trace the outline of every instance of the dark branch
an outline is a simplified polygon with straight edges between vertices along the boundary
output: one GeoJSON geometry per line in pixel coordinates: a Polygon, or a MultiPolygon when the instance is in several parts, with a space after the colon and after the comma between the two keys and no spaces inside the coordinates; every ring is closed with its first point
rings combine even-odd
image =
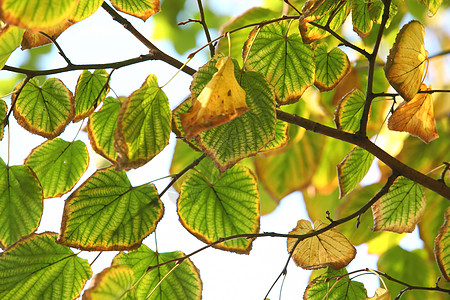
{"type": "Polygon", "coordinates": [[[215,53],[214,47],[212,43],[211,42],[211,38],[205,19],[204,12],[202,2],[201,0],[197,0],[197,3],[199,8],[200,18],[200,22],[204,30],[207,41],[209,46],[210,52],[211,57],[213,57],[215,53]]]}
{"type": "Polygon", "coordinates": [[[44,32],[38,32],[41,34],[51,41],[57,48],[59,52],[60,56],[61,55],[68,65],[72,65],[72,64],[70,60],[66,55],[60,46],[53,37],[50,36],[44,32]]]}

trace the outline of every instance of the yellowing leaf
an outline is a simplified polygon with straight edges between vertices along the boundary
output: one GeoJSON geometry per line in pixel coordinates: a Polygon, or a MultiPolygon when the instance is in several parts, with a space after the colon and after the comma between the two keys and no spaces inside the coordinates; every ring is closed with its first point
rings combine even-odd
{"type": "MultiPolygon", "coordinates": [[[[402,103],[394,112],[388,121],[388,128],[391,130],[400,131],[404,131],[418,137],[422,140],[427,143],[439,137],[436,131],[433,107],[433,102],[431,94],[421,93],[415,96],[411,101],[402,103]]],[[[420,90],[422,91],[429,90],[425,84],[422,84],[420,90]]]]}
{"type": "Polygon", "coordinates": [[[412,21],[401,28],[397,36],[394,44],[390,51],[384,70],[387,78],[389,82],[398,93],[407,101],[411,100],[417,93],[421,84],[423,75],[425,68],[428,53],[424,47],[424,27],[419,21],[412,21]]]}
{"type": "Polygon", "coordinates": [[[85,292],[82,298],[87,300],[94,299],[123,299],[121,296],[125,295],[133,299],[134,294],[135,292],[132,285],[134,280],[134,275],[133,271],[130,267],[126,266],[114,266],[105,269],[101,272],[96,275],[91,283],[90,287],[85,292]]]}
{"type": "Polygon", "coordinates": [[[389,291],[389,290],[382,288],[377,288],[377,289],[374,296],[370,298],[366,298],[366,300],[389,300],[391,299],[391,295],[389,291]]]}
{"type": "MultiPolygon", "coordinates": [[[[334,229],[329,230],[316,236],[305,239],[298,244],[292,256],[295,263],[299,266],[305,269],[316,269],[328,267],[338,270],[348,265],[354,258],[356,254],[356,250],[346,237],[334,229]]],[[[311,233],[327,226],[327,224],[319,220],[314,221],[314,230],[311,226],[310,222],[306,220],[299,220],[296,228],[288,234],[296,234],[301,235],[311,233]]],[[[287,243],[288,251],[291,251],[297,240],[296,238],[288,238],[287,243]]]]}
{"type": "Polygon", "coordinates": [[[111,3],[116,9],[122,12],[132,15],[141,19],[145,21],[151,16],[156,13],[160,11],[160,0],[112,0],[111,3]]]}
{"type": "Polygon", "coordinates": [[[11,54],[20,44],[22,40],[24,30],[20,28],[13,26],[5,25],[0,27],[0,66],[2,69],[11,54]]]}
{"type": "MultiPolygon", "coordinates": [[[[27,28],[23,36],[23,40],[21,44],[21,48],[22,50],[36,47],[48,44],[52,42],[51,40],[38,31],[34,31],[27,28]]],[[[54,39],[55,41],[57,37],[69,27],[75,23],[67,20],[56,25],[41,31],[54,39]]]]}
{"type": "Polygon", "coordinates": [[[234,63],[230,57],[223,57],[218,60],[216,64],[218,71],[213,76],[211,80],[202,91],[194,102],[191,111],[180,115],[182,125],[187,139],[195,136],[200,132],[220,125],[228,122],[249,110],[245,100],[245,92],[236,80],[234,72],[234,63]]]}
{"type": "Polygon", "coordinates": [[[443,225],[439,229],[438,235],[435,240],[435,246],[434,251],[439,268],[444,278],[448,281],[450,281],[450,235],[449,231],[450,215],[450,207],[445,214],[445,220],[443,225]]]}

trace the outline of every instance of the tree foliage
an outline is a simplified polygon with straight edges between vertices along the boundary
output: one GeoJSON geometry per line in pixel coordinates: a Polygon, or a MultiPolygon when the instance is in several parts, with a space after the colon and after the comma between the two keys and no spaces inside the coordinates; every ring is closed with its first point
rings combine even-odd
{"type": "Polygon", "coordinates": [[[0,68],[11,77],[1,78],[3,96],[0,102],[0,137],[8,152],[0,161],[0,292],[1,299],[74,299],[83,294],[83,299],[200,299],[203,287],[199,271],[189,258],[210,247],[248,255],[256,238],[287,238],[286,250],[289,254],[286,265],[268,292],[286,272],[291,259],[302,269],[326,269],[314,272],[303,299],[370,299],[363,284],[353,280],[353,276],[375,274],[383,283],[372,299],[390,299],[391,295],[408,299],[444,299],[450,292],[449,204],[449,145],[448,66],[440,66],[439,60],[450,52],[449,32],[436,33],[445,36],[442,43],[429,48],[423,40],[434,30],[430,22],[448,12],[448,5],[438,1],[363,0],[269,1],[234,18],[213,14],[209,3],[198,0],[194,10],[187,1],[142,0],[76,1],[0,0],[0,68]],[[102,9],[150,50],[135,58],[115,62],[74,64],[57,41],[60,34],[102,9]],[[159,60],[193,77],[188,99],[169,99],[156,75],[150,72],[140,87],[128,95],[116,96],[111,80],[118,69],[152,60],[159,60]],[[164,215],[163,195],[173,186],[179,194],[176,205],[180,223],[206,246],[186,255],[180,251],[161,253],[141,242],[154,231],[164,215]],[[299,220],[297,226],[289,232],[260,232],[260,216],[271,212],[285,196],[294,191],[302,191],[311,221],[299,220]],[[153,159],[168,145],[171,133],[177,137],[169,184],[161,192],[150,182],[135,186],[129,178],[130,169],[139,169],[153,159]],[[196,70],[159,49],[127,20],[132,18],[153,19],[159,31],[152,38],[169,38],[180,54],[192,48],[189,60],[202,51],[210,57],[196,70]],[[26,130],[45,139],[28,154],[22,165],[9,166],[10,151],[15,149],[9,128],[13,118],[26,130]],[[52,232],[36,233],[46,200],[67,195],[59,234],[52,232]],[[355,245],[373,242],[380,257],[377,270],[365,269],[349,272],[345,269],[356,255],[355,245]],[[119,250],[110,267],[95,275],[88,289],[82,290],[93,273],[88,261],[79,257],[82,251],[105,251],[119,250]],[[380,245],[387,232],[410,233],[417,227],[425,248],[407,252],[396,244],[380,245]],[[52,43],[67,65],[53,69],[36,65],[43,60],[38,47],[52,43]],[[93,150],[75,136],[68,142],[59,136],[69,126],[84,127],[93,150]],[[8,58],[21,45],[23,53],[35,53],[20,66],[8,65],[8,58]],[[79,71],[75,89],[67,86],[56,74],[79,71]],[[92,174],[86,174],[91,156],[98,154],[107,161],[92,174]],[[370,186],[360,183],[374,164],[382,173],[370,186]],[[178,15],[188,15],[186,20],[177,24],[178,15]],[[192,44],[200,35],[207,43],[192,44]],[[358,38],[351,37],[347,28],[352,28],[358,38]],[[221,33],[214,39],[209,31],[221,33]]]}

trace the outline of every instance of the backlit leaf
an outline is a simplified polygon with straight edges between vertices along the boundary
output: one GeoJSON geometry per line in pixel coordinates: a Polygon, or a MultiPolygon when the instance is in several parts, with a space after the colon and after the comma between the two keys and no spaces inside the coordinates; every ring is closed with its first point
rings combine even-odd
{"type": "Polygon", "coordinates": [[[58,242],[69,246],[87,250],[128,250],[137,248],[145,237],[155,230],[156,225],[162,217],[164,209],[155,187],[150,184],[134,187],[130,183],[124,171],[117,171],[110,168],[98,170],[74,192],[70,196],[65,203],[61,232],[58,242]]]}
{"type": "Polygon", "coordinates": [[[319,44],[314,51],[315,58],[316,76],[314,85],[321,91],[326,91],[331,90],[350,72],[351,68],[349,60],[347,56],[343,51],[338,48],[335,48],[328,52],[328,46],[325,44],[319,44]]]}
{"type": "Polygon", "coordinates": [[[122,169],[136,168],[143,165],[149,161],[161,151],[168,143],[171,127],[171,112],[167,97],[158,85],[156,75],[149,75],[143,85],[129,97],[125,101],[122,105],[118,116],[117,125],[115,132],[115,147],[117,151],[117,168],[122,169]]]}
{"type": "MultiPolygon", "coordinates": [[[[328,267],[330,267],[336,270],[343,268],[349,264],[354,258],[356,254],[356,250],[346,237],[333,228],[325,232],[315,236],[307,238],[299,242],[293,253],[292,257],[297,266],[307,269],[318,269],[328,267]]],[[[299,220],[296,227],[288,234],[295,234],[299,235],[308,234],[323,228],[328,225],[319,220],[314,221],[314,230],[311,226],[311,223],[306,220],[299,220]]],[[[297,241],[297,238],[287,238],[287,248],[290,253],[297,241]]]]}
{"type": "Polygon", "coordinates": [[[420,220],[425,204],[425,199],[422,187],[418,184],[404,177],[399,177],[394,183],[389,190],[389,192],[383,196],[372,206],[372,210],[374,219],[374,231],[391,231],[399,233],[407,232],[411,232],[414,230],[415,226],[420,220]]]}
{"type": "Polygon", "coordinates": [[[127,297],[126,299],[136,299],[134,295],[135,292],[132,286],[134,279],[134,274],[132,269],[127,266],[114,266],[105,269],[101,272],[95,275],[90,285],[89,289],[87,289],[83,295],[83,299],[89,300],[102,299],[124,299],[125,293],[127,297]]]}
{"type": "Polygon", "coordinates": [[[92,271],[87,260],[77,257],[68,247],[54,243],[58,234],[46,232],[38,235],[32,234],[21,240],[0,254],[0,299],[41,299],[45,300],[66,299],[73,299],[77,298],[86,282],[92,275],[92,271]]]}
{"type": "Polygon", "coordinates": [[[117,119],[122,103],[120,98],[116,99],[112,97],[108,97],[103,102],[102,108],[98,112],[94,112],[89,118],[87,127],[90,143],[95,152],[101,155],[110,161],[115,162],[117,158],[117,153],[114,146],[114,135],[117,125],[117,119]]]}
{"type": "Polygon", "coordinates": [[[120,253],[113,259],[112,266],[128,266],[134,271],[134,278],[133,283],[137,285],[134,287],[137,299],[145,299],[154,290],[150,300],[162,299],[181,300],[188,300],[201,299],[202,284],[198,270],[190,259],[185,259],[174,269],[177,263],[173,262],[153,269],[146,273],[147,268],[170,260],[180,258],[185,256],[184,252],[179,251],[164,253],[158,253],[154,252],[143,244],[141,247],[128,253],[120,253]],[[154,289],[159,282],[165,276],[158,288],[154,289]],[[166,274],[173,269],[173,270],[166,278],[166,274]]]}
{"type": "Polygon", "coordinates": [[[365,0],[352,0],[352,17],[353,29],[360,37],[364,37],[368,35],[372,28],[372,21],[371,17],[369,13],[369,5],[372,3],[365,0]]]}
{"type": "Polygon", "coordinates": [[[444,0],[418,0],[428,6],[429,11],[434,15],[436,13],[443,1],[444,0]]]}
{"type": "MultiPolygon", "coordinates": [[[[33,77],[25,86],[17,99],[14,107],[14,114],[19,124],[29,131],[47,138],[53,138],[57,136],[63,131],[65,127],[73,118],[74,109],[72,93],[67,88],[59,79],[53,78],[47,79],[41,87],[39,87],[38,80],[33,77]]],[[[12,96],[14,102],[16,96],[12,96]]]]}
{"type": "Polygon", "coordinates": [[[81,141],[68,142],[58,138],[52,140],[48,140],[34,149],[25,160],[25,165],[29,166],[34,172],[43,188],[44,198],[59,197],[72,189],[87,169],[89,162],[89,157],[86,145],[81,141]]]}
{"type": "Polygon", "coordinates": [[[21,50],[33,48],[52,43],[52,40],[47,37],[40,32],[43,32],[54,40],[58,39],[58,36],[74,23],[70,21],[65,21],[58,24],[40,31],[36,31],[28,29],[24,32],[21,50]]]}
{"type": "Polygon", "coordinates": [[[280,21],[282,22],[273,23],[260,27],[256,27],[250,34],[249,38],[244,47],[243,57],[246,58],[245,65],[247,69],[255,71],[264,75],[268,82],[273,86],[277,101],[281,104],[285,104],[295,102],[300,98],[306,89],[314,83],[315,75],[315,69],[314,54],[310,45],[304,45],[299,34],[289,34],[289,29],[293,21],[280,21]]]}
{"type": "Polygon", "coordinates": [[[21,43],[22,41],[24,30],[15,26],[7,25],[3,25],[0,29],[0,68],[4,68],[3,67],[11,54],[21,43]]]}
{"type": "MultiPolygon", "coordinates": [[[[408,102],[403,102],[394,112],[388,120],[388,127],[390,130],[401,131],[405,131],[413,135],[418,137],[422,140],[427,143],[439,137],[436,130],[434,115],[432,95],[427,93],[418,93],[408,102]]],[[[424,91],[429,90],[424,83],[419,90],[424,91]]]]}
{"type": "Polygon", "coordinates": [[[364,178],[373,162],[374,156],[370,153],[363,149],[359,147],[355,147],[344,159],[337,167],[338,176],[340,193],[340,199],[349,192],[364,178]]]}
{"type": "Polygon", "coordinates": [[[76,8],[77,1],[69,0],[49,0],[45,1],[35,0],[1,0],[0,13],[4,22],[21,27],[36,30],[40,30],[57,25],[68,19],[72,12],[76,8]]]}
{"type": "Polygon", "coordinates": [[[374,296],[370,298],[366,298],[366,300],[391,300],[391,295],[389,291],[389,290],[382,288],[377,288],[377,289],[374,296]]]}
{"type": "Polygon", "coordinates": [[[394,89],[407,101],[411,100],[417,93],[421,85],[426,64],[428,53],[424,47],[424,26],[419,22],[414,20],[403,26],[399,33],[397,34],[395,42],[389,53],[384,69],[387,79],[394,89]]]}
{"type": "MultiPolygon", "coordinates": [[[[184,113],[186,113],[190,110],[192,102],[190,98],[188,98],[181,103],[173,110],[172,111],[172,131],[178,136],[176,137],[181,137],[185,136],[180,116],[184,113]]],[[[197,142],[193,139],[184,139],[184,143],[185,141],[191,147],[196,150],[200,151],[200,148],[197,142]]]]}
{"type": "Polygon", "coordinates": [[[70,18],[71,21],[76,22],[80,21],[86,18],[95,13],[102,4],[104,2],[101,0],[80,0],[77,5],[70,18]]]}
{"type": "Polygon", "coordinates": [[[286,145],[289,139],[288,131],[289,129],[289,124],[283,121],[281,121],[277,119],[276,125],[275,138],[263,147],[260,151],[269,151],[277,149],[282,148],[286,145]]]}
{"type": "Polygon", "coordinates": [[[0,248],[4,248],[16,242],[19,238],[35,231],[39,224],[43,210],[43,202],[42,189],[35,175],[28,167],[23,165],[19,166],[7,166],[0,157],[0,248]]]}
{"type": "Polygon", "coordinates": [[[439,268],[443,277],[448,281],[450,281],[450,234],[449,230],[450,218],[450,208],[448,208],[445,214],[444,219],[444,223],[439,229],[438,235],[435,240],[435,246],[434,251],[439,268]]]}
{"type": "Polygon", "coordinates": [[[348,276],[345,276],[347,273],[346,269],[335,270],[328,268],[326,272],[309,283],[305,291],[303,299],[308,300],[339,299],[340,300],[357,300],[364,299],[367,295],[364,285],[360,282],[350,280],[348,276]]]}
{"type": "Polygon", "coordinates": [[[92,113],[98,105],[102,102],[106,95],[109,91],[109,86],[105,86],[108,80],[108,74],[105,70],[101,69],[97,69],[92,73],[87,70],[83,71],[78,80],[75,93],[75,115],[73,121],[77,122],[83,119],[92,113]]]}
{"type": "Polygon", "coordinates": [[[7,113],[7,106],[4,100],[0,100],[0,141],[2,140],[4,135],[5,121],[7,113]]]}
{"type": "Polygon", "coordinates": [[[160,11],[160,0],[111,0],[111,4],[118,10],[125,13],[132,15],[141,19],[145,21],[151,16],[160,11]]]}
{"type": "MultiPolygon", "coordinates": [[[[186,229],[198,238],[206,243],[214,242],[220,238],[238,234],[259,232],[259,197],[256,180],[250,170],[241,166],[235,166],[220,174],[209,159],[200,163],[199,171],[190,175],[183,183],[177,203],[177,208],[180,221],[186,229]]],[[[250,252],[252,244],[252,239],[235,239],[213,246],[220,249],[246,254],[250,252]]]]}
{"type": "Polygon", "coordinates": [[[359,130],[360,126],[360,120],[362,116],[364,108],[365,96],[359,89],[355,89],[349,93],[340,100],[336,108],[334,116],[334,120],[338,129],[353,133],[359,130]]]}
{"type": "MultiPolygon", "coordinates": [[[[370,3],[369,8],[369,14],[374,23],[381,24],[384,7],[384,5],[382,1],[374,1],[370,3]]],[[[390,25],[392,20],[396,15],[398,11],[398,6],[391,2],[389,9],[389,16],[387,21],[386,22],[386,28],[389,28],[390,25]]]]}

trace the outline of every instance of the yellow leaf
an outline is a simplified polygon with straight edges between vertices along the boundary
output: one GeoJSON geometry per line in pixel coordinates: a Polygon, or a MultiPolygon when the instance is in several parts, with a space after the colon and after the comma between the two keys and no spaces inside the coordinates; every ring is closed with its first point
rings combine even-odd
{"type": "MultiPolygon", "coordinates": [[[[51,40],[39,32],[28,29],[24,33],[21,50],[29,49],[51,43],[51,40]]],[[[71,21],[66,20],[56,25],[41,31],[56,40],[59,35],[63,32],[69,27],[75,23],[71,21]]]]}
{"type": "MultiPolygon", "coordinates": [[[[439,137],[436,131],[433,107],[433,102],[431,94],[423,93],[418,93],[411,101],[402,103],[394,112],[388,121],[388,129],[396,131],[404,131],[418,137],[427,143],[439,137]]],[[[419,90],[424,91],[429,90],[424,83],[419,90]]]]}
{"type": "MultiPolygon", "coordinates": [[[[316,269],[328,267],[338,270],[348,265],[354,258],[356,254],[356,250],[352,244],[348,241],[346,237],[334,229],[329,230],[316,236],[305,239],[298,244],[292,256],[295,263],[299,266],[305,269],[316,269]]],[[[310,233],[328,226],[320,220],[315,220],[314,225],[315,229],[312,229],[310,222],[306,220],[299,220],[297,226],[290,234],[296,234],[301,235],[310,233]]],[[[288,251],[291,251],[297,240],[296,238],[288,238],[287,243],[288,251]]]]}
{"type": "Polygon", "coordinates": [[[389,300],[391,299],[391,295],[389,291],[389,290],[383,288],[379,288],[375,291],[375,295],[374,296],[370,298],[366,298],[366,300],[389,300]]]}
{"type": "Polygon", "coordinates": [[[424,27],[419,21],[411,21],[403,27],[397,36],[394,44],[389,54],[384,70],[387,78],[389,82],[400,95],[407,101],[411,100],[417,93],[421,84],[425,68],[428,53],[424,47],[424,27]]]}
{"type": "Polygon", "coordinates": [[[180,114],[182,126],[187,138],[191,138],[202,131],[215,127],[228,122],[249,110],[245,100],[245,92],[236,80],[234,70],[234,63],[230,57],[223,57],[217,61],[216,66],[218,70],[193,103],[191,110],[186,113],[180,114]]]}

